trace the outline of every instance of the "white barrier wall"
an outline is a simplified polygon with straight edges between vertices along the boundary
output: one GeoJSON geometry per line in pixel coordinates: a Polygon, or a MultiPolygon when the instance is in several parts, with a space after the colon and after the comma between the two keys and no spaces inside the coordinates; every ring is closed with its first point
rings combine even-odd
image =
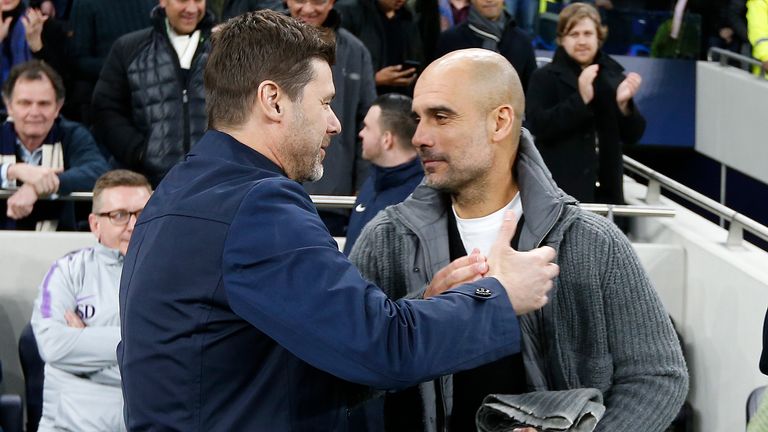
{"type": "Polygon", "coordinates": [[[71,251],[92,245],[97,241],[91,233],[35,233],[0,231],[0,358],[3,368],[3,383],[0,387],[0,392],[23,394],[24,383],[18,359],[17,343],[19,335],[31,316],[33,302],[36,297],[39,285],[53,261],[71,251]]]}
{"type": "Polygon", "coordinates": [[[716,63],[708,62],[697,62],[696,105],[696,131],[695,146],[696,150],[728,166],[768,184],[768,148],[765,130],[766,113],[768,113],[768,80],[764,80],[738,68],[720,66],[716,63]]]}
{"type": "MultiPolygon", "coordinates": [[[[657,287],[686,343],[685,348],[691,380],[689,399],[695,411],[697,432],[741,431],[745,430],[745,408],[748,395],[754,388],[768,383],[768,378],[759,372],[758,363],[762,347],[762,326],[768,303],[768,253],[746,243],[743,247],[731,248],[725,246],[727,232],[677,204],[662,198],[662,204],[674,207],[678,214],[673,218],[640,218],[635,221],[635,242],[653,243],[652,247],[666,246],[680,248],[684,253],[673,258],[675,262],[659,262],[666,281],[681,279],[682,290],[677,292],[673,286],[657,282],[657,287]]],[[[629,204],[643,204],[639,198],[645,195],[645,186],[625,182],[625,194],[629,204]]],[[[660,274],[652,270],[652,277],[655,281],[660,274]]],[[[643,261],[649,267],[648,256],[643,261]]],[[[658,255],[655,260],[664,259],[658,255]]]]}
{"type": "MultiPolygon", "coordinates": [[[[673,203],[664,201],[668,205],[676,207],[679,214],[674,218],[642,218],[637,221],[638,240],[634,245],[660,296],[684,337],[692,379],[689,399],[694,406],[700,431],[739,431],[744,429],[744,414],[747,395],[755,387],[768,383],[768,379],[758,371],[757,365],[762,343],[762,322],[768,303],[768,254],[751,246],[740,249],[729,249],[724,246],[726,232],[673,203]]],[[[92,234],[42,234],[0,232],[0,358],[3,364],[5,378],[0,392],[23,393],[23,379],[18,362],[16,341],[21,330],[28,320],[39,283],[54,260],[70,251],[94,244],[92,234]]],[[[625,186],[628,200],[632,204],[638,203],[646,188],[641,185],[630,183],[625,186]]]]}

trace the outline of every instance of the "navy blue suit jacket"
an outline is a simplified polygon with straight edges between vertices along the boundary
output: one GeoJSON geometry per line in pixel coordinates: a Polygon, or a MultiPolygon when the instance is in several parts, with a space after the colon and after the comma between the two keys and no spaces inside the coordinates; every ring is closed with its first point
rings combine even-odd
{"type": "Polygon", "coordinates": [[[128,430],[230,431],[345,430],[350,397],[361,388],[349,382],[380,388],[400,388],[519,352],[519,326],[507,296],[497,280],[489,277],[429,300],[391,301],[375,286],[365,281],[340,251],[318,217],[314,205],[299,184],[287,178],[273,162],[225,134],[209,130],[185,160],[172,169],[154,193],[135,228],[123,270],[120,291],[122,341],[117,351],[122,377],[128,430]],[[477,288],[487,288],[493,294],[484,298],[477,288]]]}

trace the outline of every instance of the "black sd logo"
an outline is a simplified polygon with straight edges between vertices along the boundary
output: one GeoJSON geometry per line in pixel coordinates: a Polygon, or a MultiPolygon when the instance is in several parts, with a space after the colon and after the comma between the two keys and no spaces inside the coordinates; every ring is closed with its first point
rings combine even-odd
{"type": "Polygon", "coordinates": [[[93,317],[95,313],[95,307],[90,304],[78,304],[76,311],[77,315],[83,320],[88,319],[93,317]]]}

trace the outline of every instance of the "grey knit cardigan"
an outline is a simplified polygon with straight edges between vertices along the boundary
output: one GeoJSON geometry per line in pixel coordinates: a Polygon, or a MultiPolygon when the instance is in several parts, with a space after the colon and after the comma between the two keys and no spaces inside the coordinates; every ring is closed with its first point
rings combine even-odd
{"type": "MultiPolygon", "coordinates": [[[[607,410],[595,431],[648,432],[663,431],[675,417],[687,396],[688,375],[679,342],[666,312],[627,238],[609,220],[580,209],[574,200],[556,186],[527,132],[523,131],[515,166],[525,219],[518,249],[527,250],[546,244],[556,249],[561,272],[550,295],[550,301],[543,309],[520,317],[526,373],[530,390],[562,390],[590,387],[602,390],[607,410]]],[[[406,201],[383,211],[367,225],[349,256],[364,277],[375,283],[392,298],[420,297],[432,276],[450,262],[447,229],[448,197],[422,184],[406,201]]],[[[422,390],[425,411],[424,430],[435,430],[435,395],[431,385],[423,385],[422,390]]],[[[451,410],[451,381],[443,377],[444,408],[451,410]]]]}

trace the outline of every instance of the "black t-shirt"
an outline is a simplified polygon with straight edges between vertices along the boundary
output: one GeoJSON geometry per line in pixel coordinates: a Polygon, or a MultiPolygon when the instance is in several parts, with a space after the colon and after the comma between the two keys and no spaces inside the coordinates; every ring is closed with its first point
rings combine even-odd
{"type": "MultiPolygon", "coordinates": [[[[454,374],[453,379],[453,406],[449,430],[459,432],[475,430],[475,415],[485,397],[489,394],[518,394],[527,392],[527,385],[523,361],[520,353],[484,365],[476,368],[454,374]]],[[[452,261],[467,254],[460,236],[452,209],[448,209],[448,227],[450,259],[452,261]]],[[[522,227],[525,221],[522,216],[517,225],[517,229],[511,243],[512,247],[517,248],[522,227]]],[[[509,313],[513,313],[511,306],[509,313]]]]}

